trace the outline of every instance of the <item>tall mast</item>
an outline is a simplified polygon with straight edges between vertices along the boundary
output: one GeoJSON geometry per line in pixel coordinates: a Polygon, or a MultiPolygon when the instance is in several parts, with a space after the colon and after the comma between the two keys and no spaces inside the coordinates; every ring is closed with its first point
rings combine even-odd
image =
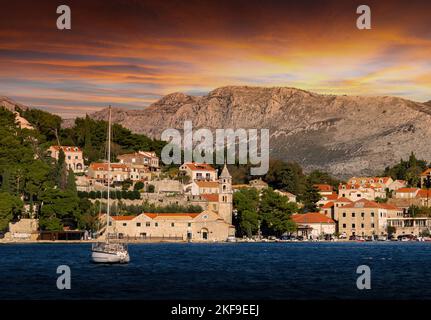
{"type": "MultiPolygon", "coordinates": [[[[111,172],[111,105],[109,105],[108,126],[108,153],[107,157],[108,163],[108,169],[107,180],[108,184],[107,197],[107,229],[109,225],[110,207],[110,192],[111,172]]],[[[107,235],[107,239],[109,239],[108,234],[107,235]]]]}

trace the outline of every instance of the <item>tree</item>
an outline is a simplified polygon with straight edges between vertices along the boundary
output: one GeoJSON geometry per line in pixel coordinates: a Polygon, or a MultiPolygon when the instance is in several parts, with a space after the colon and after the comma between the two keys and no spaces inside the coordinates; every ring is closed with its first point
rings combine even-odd
{"type": "Polygon", "coordinates": [[[0,192],[0,230],[4,230],[7,229],[9,222],[18,216],[22,211],[23,203],[19,197],[10,194],[5,192],[0,192]]]}
{"type": "Polygon", "coordinates": [[[41,198],[43,204],[41,208],[40,221],[40,225],[42,229],[51,230],[61,230],[63,225],[68,225],[75,228],[76,222],[76,218],[81,212],[79,208],[79,198],[72,192],[68,191],[64,191],[57,189],[49,188],[42,193],[41,198]]]}
{"type": "Polygon", "coordinates": [[[259,194],[256,189],[252,188],[253,189],[245,189],[237,191],[233,195],[233,205],[237,213],[236,217],[234,217],[234,223],[236,227],[237,231],[239,235],[246,235],[250,238],[258,229],[259,223],[259,219],[257,211],[259,204],[259,194]]]}
{"type": "Polygon", "coordinates": [[[134,188],[135,191],[139,191],[143,189],[145,185],[144,184],[142,181],[139,181],[135,183],[134,188]]]}
{"type": "Polygon", "coordinates": [[[301,196],[301,200],[303,204],[303,209],[302,207],[303,212],[316,212],[317,210],[317,203],[320,199],[321,197],[317,188],[309,181],[307,181],[304,194],[301,196]]]}
{"type": "Polygon", "coordinates": [[[148,184],[147,187],[147,192],[150,193],[154,193],[155,191],[155,186],[152,184],[148,184]]]}
{"type": "Polygon", "coordinates": [[[75,175],[72,169],[69,169],[67,176],[66,186],[65,190],[69,191],[75,194],[77,194],[77,189],[75,175]]]}
{"type": "Polygon", "coordinates": [[[269,172],[265,175],[264,180],[274,189],[280,189],[292,193],[296,195],[300,194],[304,191],[305,183],[305,176],[299,164],[295,163],[286,163],[282,161],[278,160],[270,161],[269,172]]]}
{"type": "Polygon", "coordinates": [[[285,197],[275,192],[270,188],[264,190],[261,195],[259,210],[259,215],[261,218],[263,228],[262,229],[263,233],[272,234],[279,236],[286,232],[292,232],[295,228],[295,223],[291,219],[291,215],[297,212],[298,209],[295,203],[289,202],[287,197],[285,197]]]}

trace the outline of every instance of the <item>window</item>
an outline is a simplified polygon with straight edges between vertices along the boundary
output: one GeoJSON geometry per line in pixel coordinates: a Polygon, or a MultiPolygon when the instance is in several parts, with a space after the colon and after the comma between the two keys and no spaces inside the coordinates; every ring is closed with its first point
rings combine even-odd
{"type": "Polygon", "coordinates": [[[151,225],[151,223],[150,222],[146,222],[146,227],[150,227],[151,225]]]}
{"type": "Polygon", "coordinates": [[[355,228],[355,224],[352,224],[352,228],[355,228]]]}
{"type": "Polygon", "coordinates": [[[137,228],[138,227],[141,227],[141,223],[137,222],[139,223],[136,223],[137,228]]]}
{"type": "Polygon", "coordinates": [[[127,226],[127,223],[123,223],[123,226],[127,226]]]}
{"type": "Polygon", "coordinates": [[[346,213],[344,211],[342,215],[344,217],[346,217],[346,213]]]}
{"type": "Polygon", "coordinates": [[[70,155],[67,157],[69,161],[70,159],[71,161],[71,156],[70,155]]]}
{"type": "Polygon", "coordinates": [[[346,228],[346,224],[343,224],[343,228],[346,228]]]}
{"type": "Polygon", "coordinates": [[[156,222],[155,225],[155,227],[158,227],[158,222],[156,222]]]}
{"type": "Polygon", "coordinates": [[[352,217],[355,217],[355,213],[353,211],[352,213],[352,217]]]}
{"type": "Polygon", "coordinates": [[[364,224],[362,222],[361,227],[362,228],[364,228],[364,224]]]}
{"type": "Polygon", "coordinates": [[[78,158],[78,156],[75,156],[76,161],[78,158]]]}
{"type": "Polygon", "coordinates": [[[371,217],[374,217],[374,212],[371,212],[371,217]]]}
{"type": "Polygon", "coordinates": [[[374,223],[371,223],[371,227],[374,228],[374,223]]]}
{"type": "Polygon", "coordinates": [[[188,227],[191,227],[191,223],[188,223],[188,227]]]}
{"type": "Polygon", "coordinates": [[[363,211],[361,214],[361,217],[364,217],[365,215],[365,213],[363,211]]]}
{"type": "Polygon", "coordinates": [[[176,225],[173,223],[171,223],[171,227],[174,227],[176,225]]]}

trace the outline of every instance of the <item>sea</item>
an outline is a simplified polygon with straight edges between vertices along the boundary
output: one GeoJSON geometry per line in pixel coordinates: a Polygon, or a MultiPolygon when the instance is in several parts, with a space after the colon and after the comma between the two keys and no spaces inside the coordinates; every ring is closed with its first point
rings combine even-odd
{"type": "Polygon", "coordinates": [[[131,300],[137,299],[154,300],[213,300],[228,299],[293,300],[386,299],[390,300],[431,299],[431,243],[421,242],[293,242],[289,243],[170,243],[129,244],[131,262],[126,265],[102,265],[90,263],[91,244],[0,244],[0,300],[102,299],[131,300]],[[65,265],[70,272],[70,288],[65,287],[65,265]],[[368,277],[368,287],[364,287],[364,276],[368,277]]]}

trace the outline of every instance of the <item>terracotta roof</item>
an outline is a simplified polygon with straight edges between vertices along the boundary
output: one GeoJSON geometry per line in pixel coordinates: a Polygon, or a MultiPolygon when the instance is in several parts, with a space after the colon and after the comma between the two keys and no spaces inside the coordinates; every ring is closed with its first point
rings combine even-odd
{"type": "Polygon", "coordinates": [[[334,201],[337,202],[346,202],[350,203],[354,202],[349,199],[345,197],[341,197],[336,200],[334,201]]]}
{"type": "Polygon", "coordinates": [[[399,188],[399,189],[395,191],[398,193],[411,193],[415,192],[419,190],[419,188],[399,188]]]}
{"type": "Polygon", "coordinates": [[[195,182],[199,187],[203,188],[201,187],[211,188],[215,188],[219,186],[219,183],[216,181],[197,181],[195,182]]]}
{"type": "MultiPolygon", "coordinates": [[[[99,171],[107,171],[108,169],[108,164],[106,163],[91,163],[90,166],[91,169],[99,171]]],[[[111,163],[111,170],[114,169],[128,169],[128,166],[125,164],[111,163]]]]}
{"type": "Polygon", "coordinates": [[[379,208],[393,210],[399,210],[401,209],[393,205],[385,203],[379,203],[365,199],[360,199],[360,200],[350,203],[344,206],[343,208],[379,208]]]}
{"type": "Polygon", "coordinates": [[[431,174],[431,168],[426,169],[423,173],[422,171],[421,175],[424,175],[431,174]]]}
{"type": "Polygon", "coordinates": [[[297,214],[292,215],[292,220],[297,223],[303,224],[318,223],[335,223],[332,219],[328,217],[323,214],[316,212],[313,213],[297,214]]]}
{"type": "Polygon", "coordinates": [[[427,196],[430,200],[431,198],[431,190],[420,189],[417,194],[416,197],[417,198],[427,198],[427,196]]]}
{"type": "Polygon", "coordinates": [[[333,193],[330,195],[324,195],[325,198],[327,198],[327,200],[336,200],[338,199],[338,195],[337,193],[333,193]]]}
{"type": "Polygon", "coordinates": [[[321,207],[322,208],[330,208],[334,206],[334,202],[330,201],[328,202],[321,207]]]}
{"type": "Polygon", "coordinates": [[[380,205],[377,203],[376,202],[364,199],[361,199],[354,202],[348,204],[343,207],[344,208],[380,208],[380,205]]]}
{"type": "Polygon", "coordinates": [[[315,187],[320,190],[318,191],[325,192],[331,192],[333,191],[333,187],[331,185],[325,184],[314,184],[314,188],[315,187]]]}
{"type": "Polygon", "coordinates": [[[56,145],[49,147],[52,148],[57,151],[61,150],[60,149],[60,148],[65,152],[69,151],[70,152],[82,152],[82,151],[79,147],[75,146],[61,146],[56,145]]]}
{"type": "Polygon", "coordinates": [[[187,163],[183,164],[186,165],[190,170],[195,171],[215,171],[215,170],[211,165],[204,163],[187,163]]]}
{"type": "Polygon", "coordinates": [[[391,204],[385,203],[381,203],[380,206],[386,209],[393,210],[401,210],[401,209],[391,204]]]}
{"type": "Polygon", "coordinates": [[[161,218],[174,218],[172,219],[179,218],[195,218],[201,213],[144,213],[144,214],[152,219],[161,218]]]}
{"type": "Polygon", "coordinates": [[[155,153],[156,152],[150,152],[140,151],[138,152],[130,153],[119,155],[118,154],[117,158],[133,157],[142,157],[151,158],[155,158],[157,157],[155,153]]]}
{"type": "Polygon", "coordinates": [[[210,202],[218,202],[219,200],[219,195],[217,194],[201,194],[200,197],[210,202]]]}
{"type": "Polygon", "coordinates": [[[364,184],[376,183],[380,183],[380,179],[384,184],[388,182],[391,177],[351,177],[347,182],[347,184],[352,184],[353,181],[355,181],[355,183],[364,184]]]}
{"type": "Polygon", "coordinates": [[[132,220],[137,216],[111,216],[112,219],[116,221],[125,221],[132,220]]]}

